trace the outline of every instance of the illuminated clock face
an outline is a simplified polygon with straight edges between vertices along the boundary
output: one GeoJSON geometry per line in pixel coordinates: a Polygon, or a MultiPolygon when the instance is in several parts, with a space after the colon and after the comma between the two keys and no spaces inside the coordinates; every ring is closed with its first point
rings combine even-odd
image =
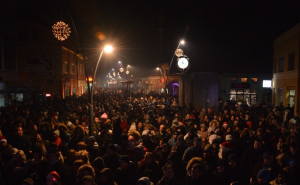
{"type": "Polygon", "coordinates": [[[183,69],[187,68],[189,63],[187,59],[185,58],[181,58],[178,60],[178,64],[179,68],[183,69]]]}

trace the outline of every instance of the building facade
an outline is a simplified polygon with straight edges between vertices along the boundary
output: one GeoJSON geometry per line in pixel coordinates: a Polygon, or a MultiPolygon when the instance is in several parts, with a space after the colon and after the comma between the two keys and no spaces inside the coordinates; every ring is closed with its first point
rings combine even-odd
{"type": "Polygon", "coordinates": [[[274,40],[273,47],[273,69],[272,98],[272,102],[276,105],[280,105],[278,104],[282,103],[284,107],[290,104],[290,106],[295,108],[295,110],[299,110],[299,100],[300,102],[299,95],[299,59],[300,47],[299,49],[300,41],[300,23],[284,33],[274,40]]]}
{"type": "Polygon", "coordinates": [[[1,64],[0,97],[4,102],[4,107],[6,102],[16,101],[36,100],[41,98],[52,97],[64,98],[73,95],[82,95],[86,90],[86,86],[84,64],[83,57],[77,52],[79,47],[71,38],[64,41],[57,40],[52,33],[52,25],[56,22],[46,17],[36,17],[26,16],[14,19],[17,26],[10,28],[12,34],[8,36],[5,31],[1,31],[1,64]]]}
{"type": "Polygon", "coordinates": [[[227,101],[227,100],[234,101],[238,103],[247,103],[248,105],[252,105],[257,103],[266,102],[271,102],[272,93],[271,84],[272,78],[272,74],[253,74],[231,73],[224,73],[219,75],[219,87],[220,91],[219,96],[222,100],[227,101]]]}

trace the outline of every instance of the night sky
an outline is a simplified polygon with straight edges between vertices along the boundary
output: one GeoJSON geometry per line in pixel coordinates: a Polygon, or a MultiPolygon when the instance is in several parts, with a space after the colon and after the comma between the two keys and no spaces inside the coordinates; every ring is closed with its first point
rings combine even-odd
{"type": "MultiPolygon", "coordinates": [[[[170,61],[180,40],[183,39],[187,42],[183,48],[185,54],[189,57],[192,66],[188,72],[204,71],[221,72],[254,72],[272,73],[273,40],[300,22],[300,1],[292,0],[279,1],[275,0],[262,0],[258,1],[252,0],[184,0],[180,1],[176,0],[87,0],[83,1],[77,0],[65,0],[74,20],[87,54],[95,63],[99,55],[97,48],[111,42],[115,49],[113,53],[104,55],[101,61],[101,67],[98,72],[99,76],[108,73],[111,68],[117,68],[117,61],[122,61],[125,65],[129,64],[139,71],[143,68],[148,68],[148,72],[155,68],[157,64],[170,61]]],[[[31,0],[34,2],[43,2],[43,9],[49,11],[52,16],[62,17],[65,22],[69,20],[65,7],[61,8],[60,1],[31,0]]],[[[173,73],[177,72],[174,61],[172,68],[173,73]]]]}

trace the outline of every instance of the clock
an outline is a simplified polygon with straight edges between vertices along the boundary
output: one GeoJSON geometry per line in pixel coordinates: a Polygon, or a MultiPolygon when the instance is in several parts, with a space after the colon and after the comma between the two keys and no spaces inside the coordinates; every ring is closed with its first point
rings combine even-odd
{"type": "Polygon", "coordinates": [[[179,68],[184,70],[185,69],[188,67],[189,63],[188,59],[184,57],[183,57],[179,59],[177,64],[179,68]]]}

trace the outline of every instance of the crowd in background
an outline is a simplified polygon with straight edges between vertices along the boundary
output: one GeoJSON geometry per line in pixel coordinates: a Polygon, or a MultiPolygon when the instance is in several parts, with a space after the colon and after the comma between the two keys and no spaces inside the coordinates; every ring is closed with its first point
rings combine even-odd
{"type": "Polygon", "coordinates": [[[143,94],[133,93],[129,97],[120,90],[103,90],[94,95],[94,114],[92,128],[89,128],[89,113],[88,100],[86,95],[79,97],[74,96],[63,99],[54,98],[50,101],[36,102],[19,102],[15,101],[5,107],[0,107],[0,162],[0,184],[9,185],[45,185],[96,185],[200,185],[204,184],[215,185],[228,185],[251,184],[255,185],[276,184],[296,184],[300,183],[299,112],[288,105],[275,106],[265,102],[250,105],[220,100],[218,107],[194,107],[192,103],[185,106],[178,106],[177,97],[160,95],[156,93],[143,94]]]}

